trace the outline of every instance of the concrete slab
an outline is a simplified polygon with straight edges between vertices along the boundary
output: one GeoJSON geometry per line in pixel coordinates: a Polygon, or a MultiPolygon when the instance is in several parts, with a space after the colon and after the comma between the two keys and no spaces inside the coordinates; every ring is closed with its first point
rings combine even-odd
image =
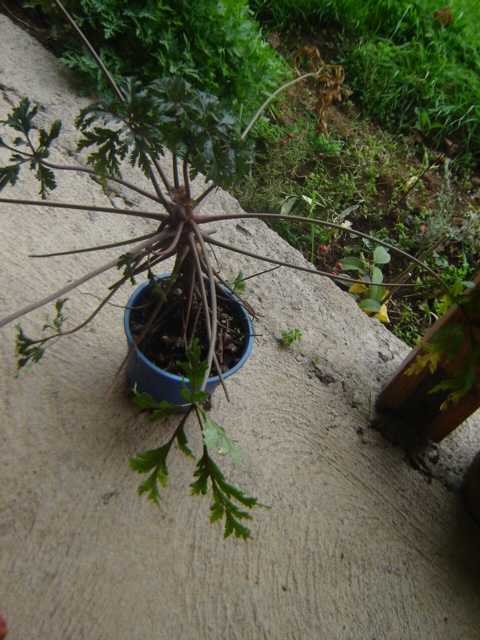
{"type": "MultiPolygon", "coordinates": [[[[0,610],[9,624],[11,640],[38,639],[279,639],[400,640],[426,638],[474,640],[480,636],[480,577],[479,528],[466,511],[460,494],[412,469],[404,452],[370,426],[369,404],[409,350],[376,321],[371,321],[328,280],[280,269],[250,282],[247,298],[259,315],[255,325],[257,340],[250,360],[229,385],[232,401],[229,405],[218,391],[213,400],[213,413],[248,454],[245,472],[222,460],[226,476],[273,508],[254,512],[253,541],[222,540],[223,527],[208,525],[209,500],[188,495],[194,464],[177,451],[170,462],[170,482],[160,510],[135,495],[139,477],[128,470],[128,457],[161,443],[173,425],[154,426],[131,405],[124,378],[116,385],[111,402],[103,403],[113,374],[125,354],[121,307],[108,307],[86,331],[57,344],[33,372],[15,380],[14,327],[2,328],[0,374],[0,610]],[[296,327],[304,333],[300,345],[282,350],[277,339],[281,330],[296,327]]],[[[93,254],[43,260],[28,258],[30,253],[80,247],[144,233],[152,225],[118,216],[1,206],[1,255],[0,316],[54,290],[114,256],[93,254]]],[[[46,121],[62,115],[69,131],[57,154],[67,162],[77,162],[71,121],[83,100],[76,97],[64,69],[29,36],[0,15],[0,118],[26,93],[39,104],[46,121]]],[[[440,478],[456,490],[465,465],[479,447],[479,418],[473,417],[452,438],[435,449],[440,478]]],[[[221,236],[244,247],[302,262],[302,258],[262,223],[232,221],[221,225],[221,236]]],[[[126,206],[125,193],[106,193],[90,179],[65,173],[54,199],[126,206]]],[[[98,295],[115,277],[108,274],[71,295],[66,313],[73,323],[93,309],[98,295]]],[[[254,261],[216,253],[225,273],[255,272],[254,261]]],[[[207,204],[211,211],[237,211],[239,204],[222,191],[207,204]]],[[[26,331],[37,332],[45,321],[43,309],[24,321],[26,331]]],[[[27,197],[37,197],[37,185],[25,179],[20,190],[27,197]]],[[[192,424],[188,437],[198,452],[199,436],[192,424]]],[[[131,290],[125,290],[116,302],[124,304],[131,290]]]]}

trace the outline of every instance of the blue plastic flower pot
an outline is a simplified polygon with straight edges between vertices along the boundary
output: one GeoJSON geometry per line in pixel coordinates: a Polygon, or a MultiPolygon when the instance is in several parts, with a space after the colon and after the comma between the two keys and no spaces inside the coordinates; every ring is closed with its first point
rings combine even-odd
{"type": "MultiPolygon", "coordinates": [[[[138,348],[134,347],[129,356],[126,366],[126,374],[131,388],[135,386],[138,392],[147,392],[156,402],[167,401],[176,405],[183,406],[181,410],[186,411],[189,406],[181,394],[183,377],[166,372],[150,362],[138,348]]],[[[235,295],[220,284],[216,287],[222,295],[231,309],[240,319],[241,329],[244,336],[243,352],[240,359],[234,367],[223,373],[223,378],[227,379],[242,367],[250,355],[253,345],[253,327],[248,313],[235,295]]],[[[129,300],[124,316],[124,326],[129,349],[133,346],[133,340],[130,329],[130,317],[132,308],[142,304],[142,299],[147,293],[150,285],[147,281],[137,289],[129,300]]],[[[220,376],[214,376],[208,379],[206,390],[210,395],[220,383],[220,376]]],[[[168,278],[169,274],[158,277],[164,279],[168,278]]],[[[191,388],[187,379],[184,380],[188,388],[191,388]]]]}

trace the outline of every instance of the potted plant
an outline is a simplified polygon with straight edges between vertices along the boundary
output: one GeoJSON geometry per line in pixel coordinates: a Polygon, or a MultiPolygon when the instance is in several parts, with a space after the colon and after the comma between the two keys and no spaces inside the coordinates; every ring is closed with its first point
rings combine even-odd
{"type": "MultiPolygon", "coordinates": [[[[140,336],[148,325],[158,296],[157,287],[171,279],[171,275],[167,274],[156,279],[153,286],[149,280],[137,289],[128,302],[124,316],[124,325],[129,351],[126,364],[126,374],[131,387],[142,393],[147,393],[156,402],[166,401],[179,407],[179,411],[187,410],[186,400],[182,395],[184,375],[177,363],[178,358],[184,357],[184,338],[183,305],[172,302],[173,294],[170,296],[169,307],[163,322],[153,323],[141,341],[140,336]]],[[[216,284],[216,292],[218,309],[216,314],[223,330],[217,340],[220,354],[220,362],[215,362],[219,373],[208,378],[205,391],[210,395],[218,385],[239,370],[247,360],[253,347],[253,328],[249,313],[235,294],[225,286],[216,284]]],[[[174,279],[173,291],[179,300],[183,291],[178,285],[183,283],[181,279],[174,279]]],[[[201,314],[191,314],[197,323],[202,321],[201,314]]],[[[202,330],[196,325],[195,329],[198,336],[202,330]]],[[[186,381],[187,388],[191,389],[186,381]]]]}
{"type": "MultiPolygon", "coordinates": [[[[244,213],[213,215],[202,214],[203,205],[217,186],[223,186],[248,167],[254,154],[247,135],[271,99],[282,89],[320,72],[315,71],[287,83],[268,98],[242,132],[236,119],[222,109],[217,99],[198,90],[180,78],[155,81],[145,87],[131,77],[117,84],[61,3],[54,0],[93,57],[110,88],[112,94],[81,110],[74,122],[80,133],[78,149],[88,151],[86,166],[59,165],[51,160],[50,151],[62,128],[57,120],[47,129],[36,127],[37,108],[25,97],[2,122],[6,135],[0,139],[0,146],[8,156],[7,164],[0,166],[0,190],[15,188],[21,170],[28,165],[39,183],[41,200],[29,201],[1,196],[0,205],[14,203],[88,211],[108,212],[153,220],[157,228],[146,236],[108,244],[108,248],[119,247],[119,256],[49,295],[0,320],[0,326],[16,321],[26,313],[55,301],[55,317],[44,325],[48,334],[32,340],[18,324],[17,351],[19,368],[40,360],[51,340],[76,332],[90,322],[125,284],[145,275],[148,300],[133,298],[126,311],[127,334],[131,334],[129,350],[116,375],[127,365],[137,406],[151,412],[152,419],[162,419],[183,410],[173,433],[167,442],[130,460],[131,469],[147,476],[138,489],[159,505],[159,485],[166,486],[168,475],[167,458],[175,442],[186,455],[195,457],[188,444],[185,426],[190,416],[196,418],[202,434],[202,453],[198,459],[191,491],[196,494],[212,493],[211,522],[225,518],[225,536],[250,537],[250,530],[243,524],[258,501],[227,482],[214,460],[215,449],[228,454],[238,463],[241,454],[234,440],[213,420],[204,405],[212,378],[226,389],[224,378],[246,358],[251,347],[252,330],[246,315],[239,322],[231,308],[252,310],[233,290],[241,288],[242,276],[230,284],[213,267],[208,248],[220,247],[264,261],[274,268],[289,267],[332,278],[333,274],[271,258],[222,242],[211,225],[226,218],[282,218],[277,214],[244,213]],[[145,197],[152,205],[151,210],[118,209],[47,200],[56,185],[56,173],[75,170],[106,183],[118,184],[145,197]],[[134,372],[149,333],[163,336],[162,353],[171,342],[181,351],[169,351],[168,360],[176,369],[170,372],[180,385],[180,397],[171,402],[161,394],[155,400],[134,372]],[[63,309],[67,293],[105,271],[119,269],[121,273],[93,313],[76,328],[65,330],[63,309]],[[124,161],[141,171],[151,184],[148,190],[121,177],[124,161]],[[210,182],[198,196],[192,193],[192,180],[201,170],[210,182]],[[160,160],[166,147],[171,153],[171,179],[160,160]],[[178,317],[179,334],[174,336],[165,327],[165,322],[178,317]],[[168,277],[159,278],[164,261],[174,261],[168,277]],[[225,351],[230,351],[230,362],[225,365],[225,351]],[[143,314],[148,304],[151,310],[143,314]]],[[[291,215],[283,217],[292,222],[316,224],[344,231],[342,225],[291,215]]],[[[373,292],[369,312],[380,312],[382,300],[374,300],[377,284],[373,279],[368,290],[373,292]]],[[[342,274],[341,282],[353,284],[359,281],[342,274]]],[[[349,228],[349,232],[372,240],[366,235],[349,228]]],[[[395,249],[378,240],[378,245],[395,249]]]]}

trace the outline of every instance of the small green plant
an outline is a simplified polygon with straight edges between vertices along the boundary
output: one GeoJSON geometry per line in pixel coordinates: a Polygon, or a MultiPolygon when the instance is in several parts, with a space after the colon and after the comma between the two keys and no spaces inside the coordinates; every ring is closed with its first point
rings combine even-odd
{"type": "MultiPolygon", "coordinates": [[[[257,502],[226,482],[209,453],[214,447],[238,461],[239,452],[235,444],[201,406],[210,377],[217,376],[223,382],[222,361],[226,346],[235,332],[222,317],[217,291],[226,283],[213,268],[209,247],[219,247],[263,261],[273,268],[284,266],[302,270],[306,268],[222,243],[210,226],[217,221],[248,218],[268,219],[270,214],[203,214],[202,206],[218,184],[226,185],[248,168],[252,160],[252,145],[246,141],[248,133],[275,95],[265,102],[242,132],[238,119],[213,96],[198,89],[181,77],[168,78],[145,85],[132,77],[116,82],[101,59],[59,0],[54,2],[93,58],[93,63],[103,75],[110,91],[81,111],[74,121],[79,132],[78,149],[87,151],[86,166],[52,162],[51,149],[61,133],[60,120],[45,129],[38,125],[38,108],[24,97],[1,122],[0,205],[16,204],[47,212],[55,208],[140,217],[154,222],[154,228],[148,235],[77,250],[73,249],[37,256],[43,258],[117,248],[120,254],[49,295],[3,317],[0,326],[16,321],[23,316],[56,300],[56,317],[44,325],[52,334],[33,340],[18,327],[17,354],[20,368],[42,360],[47,340],[63,338],[82,329],[109,303],[121,287],[143,275],[148,278],[154,299],[153,310],[131,346],[142,350],[149,330],[169,331],[164,325],[176,312],[181,332],[178,346],[187,359],[180,365],[194,392],[183,396],[191,405],[186,414],[195,413],[203,434],[204,452],[198,464],[192,491],[204,495],[210,482],[213,497],[212,522],[225,516],[225,533],[247,538],[251,534],[239,521],[250,516],[242,507],[251,507],[257,502]],[[149,210],[93,206],[79,203],[50,201],[50,195],[57,185],[57,175],[66,171],[93,177],[103,185],[119,185],[140,195],[151,203],[149,210]],[[91,315],[72,328],[63,329],[65,294],[109,270],[118,274],[91,315]],[[4,192],[15,188],[27,168],[39,184],[39,200],[5,197],[4,192]],[[124,162],[142,172],[149,182],[146,188],[121,177],[124,162]],[[192,195],[192,180],[201,171],[211,182],[197,197],[192,195]],[[157,282],[155,272],[169,258],[174,260],[171,277],[157,282]],[[166,147],[171,151],[171,179],[160,162],[166,147]]],[[[174,441],[188,455],[184,417],[180,418],[173,438],[161,447],[134,458],[130,465],[137,471],[150,474],[139,490],[156,503],[160,500],[158,485],[165,484],[167,476],[166,458],[174,441]]],[[[152,403],[147,397],[136,394],[141,408],[151,408],[155,418],[170,416],[178,407],[152,403]]],[[[291,81],[275,92],[302,81],[302,77],[291,81]]],[[[237,289],[246,278],[239,276],[236,280],[237,289]]],[[[116,378],[128,360],[128,353],[117,373],[116,378]]]]}
{"type": "Polygon", "coordinates": [[[22,368],[31,369],[32,365],[39,362],[44,355],[47,345],[52,339],[59,338],[62,333],[62,325],[66,319],[63,313],[63,307],[67,300],[66,298],[61,298],[55,301],[56,314],[53,320],[49,319],[47,314],[46,321],[43,327],[43,331],[50,330],[51,332],[48,336],[39,339],[33,340],[26,336],[20,324],[16,325],[17,331],[17,335],[15,353],[17,357],[17,378],[22,368]]]}
{"type": "Polygon", "coordinates": [[[245,285],[244,275],[242,271],[240,271],[235,278],[231,280],[227,277],[226,282],[231,287],[232,291],[238,294],[244,293],[246,289],[246,283],[245,285]]]}
{"type": "Polygon", "coordinates": [[[376,317],[382,322],[389,322],[386,305],[389,296],[389,292],[382,284],[384,279],[381,266],[388,264],[391,258],[388,250],[381,246],[377,246],[374,250],[371,258],[367,261],[363,255],[360,257],[345,257],[342,262],[338,262],[336,266],[339,271],[346,273],[354,272],[363,282],[361,283],[355,283],[349,287],[348,291],[358,303],[360,308],[368,315],[376,317]]]}
{"type": "Polygon", "coordinates": [[[301,331],[297,328],[293,329],[287,330],[281,330],[280,342],[284,347],[288,347],[292,345],[296,342],[300,342],[302,337],[301,331]]]}

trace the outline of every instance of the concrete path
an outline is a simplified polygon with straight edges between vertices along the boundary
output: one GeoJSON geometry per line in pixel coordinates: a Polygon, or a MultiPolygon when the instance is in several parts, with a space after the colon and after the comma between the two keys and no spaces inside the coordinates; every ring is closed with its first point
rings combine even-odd
{"type": "MultiPolygon", "coordinates": [[[[173,423],[155,427],[132,406],[124,378],[116,386],[110,403],[103,403],[114,372],[125,354],[121,307],[110,307],[85,331],[55,345],[33,372],[15,380],[14,326],[0,330],[0,611],[9,623],[9,640],[199,640],[203,639],[336,640],[476,640],[480,635],[480,528],[466,511],[461,495],[410,467],[405,453],[369,425],[369,401],[389,379],[408,349],[377,322],[369,320],[348,297],[327,280],[279,269],[250,282],[247,298],[259,315],[254,327],[258,335],[251,358],[230,384],[231,404],[218,391],[213,400],[213,414],[248,454],[245,472],[221,459],[226,477],[273,508],[254,511],[253,541],[223,540],[223,526],[208,524],[210,499],[189,496],[194,464],[176,451],[169,465],[170,477],[161,510],[135,495],[140,478],[128,470],[128,457],[162,443],[173,423]],[[281,330],[297,327],[304,333],[300,344],[283,350],[277,342],[281,330]]],[[[68,258],[30,259],[29,254],[100,244],[146,232],[152,224],[109,214],[77,213],[0,205],[0,316],[50,292],[114,256],[83,254],[68,258]]],[[[61,115],[68,133],[58,149],[58,160],[77,162],[71,122],[81,104],[63,68],[29,36],[0,15],[0,119],[25,94],[38,103],[46,123],[61,115]]],[[[443,480],[455,489],[465,465],[480,446],[478,417],[472,419],[429,458],[443,480]]],[[[244,247],[302,262],[302,258],[260,222],[230,223],[219,228],[219,235],[244,247]]],[[[126,207],[124,193],[106,193],[91,179],[64,174],[53,199],[126,207]]],[[[86,316],[115,274],[105,275],[70,296],[66,313],[73,323],[86,316]]],[[[247,259],[236,259],[217,253],[225,274],[252,273],[259,268],[247,259]]],[[[210,211],[237,211],[238,203],[221,191],[208,204],[210,211]]],[[[27,333],[38,332],[44,322],[44,309],[22,322],[27,333]]],[[[37,184],[24,179],[16,194],[37,198],[37,184]]],[[[187,435],[198,452],[198,435],[193,424],[187,435]]],[[[117,302],[124,304],[131,291],[126,289],[117,302]]],[[[430,448],[419,453],[427,465],[430,448]]]]}

